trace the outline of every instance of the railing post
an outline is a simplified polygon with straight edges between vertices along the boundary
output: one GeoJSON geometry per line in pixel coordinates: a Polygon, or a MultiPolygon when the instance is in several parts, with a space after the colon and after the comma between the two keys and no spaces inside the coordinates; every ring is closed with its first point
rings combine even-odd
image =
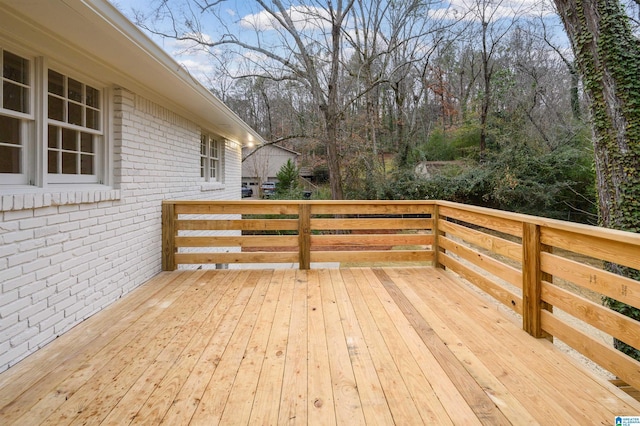
{"type": "Polygon", "coordinates": [[[172,203],[163,203],[162,208],[162,271],[171,271],[176,270],[175,255],[176,249],[175,245],[176,227],[175,205],[172,203]]]}
{"type": "Polygon", "coordinates": [[[433,266],[437,268],[446,268],[439,262],[439,219],[440,221],[439,212],[439,208],[438,204],[433,205],[432,221],[432,225],[433,241],[432,248],[434,253],[433,262],[433,266]]]}
{"type": "Polygon", "coordinates": [[[523,253],[522,269],[523,285],[522,289],[523,299],[522,319],[523,323],[523,329],[534,337],[541,338],[546,336],[541,327],[541,311],[543,307],[543,303],[541,297],[542,273],[540,265],[541,250],[540,235],[540,229],[539,225],[525,222],[523,225],[523,237],[522,241],[523,253]]]}
{"type": "Polygon", "coordinates": [[[299,241],[299,269],[304,270],[310,269],[310,217],[311,205],[307,203],[301,203],[299,206],[298,229],[299,241]]]}

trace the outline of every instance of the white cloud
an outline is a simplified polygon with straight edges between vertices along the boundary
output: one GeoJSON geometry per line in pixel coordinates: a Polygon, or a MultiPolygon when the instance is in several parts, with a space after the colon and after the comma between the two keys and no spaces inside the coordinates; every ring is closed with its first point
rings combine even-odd
{"type": "MultiPolygon", "coordinates": [[[[287,14],[291,19],[296,29],[300,31],[309,31],[329,28],[330,24],[330,19],[329,12],[325,9],[316,7],[304,6],[293,6],[288,9],[287,14]]],[[[284,16],[278,12],[277,18],[264,10],[258,13],[247,15],[240,20],[240,26],[243,28],[261,31],[276,30],[282,27],[278,20],[284,16]]]]}
{"type": "Polygon", "coordinates": [[[506,18],[512,18],[518,16],[532,17],[539,16],[544,17],[555,14],[555,10],[548,0],[455,0],[451,0],[448,8],[435,9],[430,12],[430,16],[435,19],[444,19],[470,21],[479,21],[482,15],[490,22],[494,22],[499,19],[506,18]]]}

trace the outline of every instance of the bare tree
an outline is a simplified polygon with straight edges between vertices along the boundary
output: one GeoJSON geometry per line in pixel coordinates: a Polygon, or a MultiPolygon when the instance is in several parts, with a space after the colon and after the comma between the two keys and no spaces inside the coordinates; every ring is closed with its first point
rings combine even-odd
{"type": "Polygon", "coordinates": [[[183,41],[196,43],[210,50],[227,47],[237,48],[236,54],[251,61],[243,63],[244,68],[236,71],[237,76],[257,75],[277,81],[292,80],[304,86],[309,92],[317,110],[323,120],[319,139],[325,143],[332,196],[335,200],[343,198],[338,147],[341,113],[339,80],[342,57],[342,40],[347,17],[356,0],[299,1],[287,3],[281,0],[256,0],[249,2],[258,7],[259,14],[254,15],[255,21],[245,20],[245,24],[253,26],[256,42],[247,42],[230,32],[223,32],[215,41],[205,32],[203,15],[216,18],[221,28],[226,28],[225,20],[219,19],[226,0],[185,0],[179,9],[176,1],[164,0],[156,9],[154,15],[157,23],[162,17],[169,26],[149,24],[148,16],[138,15],[138,23],[153,33],[183,41]],[[269,32],[263,26],[262,16],[269,20],[269,32]],[[254,59],[250,59],[246,52],[253,52],[254,59]]]}

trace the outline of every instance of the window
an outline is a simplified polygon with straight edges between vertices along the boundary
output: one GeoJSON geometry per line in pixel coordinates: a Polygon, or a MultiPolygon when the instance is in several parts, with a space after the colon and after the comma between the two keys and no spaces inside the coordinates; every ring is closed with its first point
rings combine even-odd
{"type": "Polygon", "coordinates": [[[48,87],[47,102],[48,106],[47,167],[50,182],[97,182],[97,153],[100,152],[101,138],[100,126],[101,122],[100,90],[50,69],[48,73],[48,87]]]}
{"type": "Polygon", "coordinates": [[[29,60],[6,50],[0,49],[0,65],[2,85],[0,87],[0,174],[3,182],[11,184],[26,184],[26,157],[28,126],[33,120],[33,113],[31,103],[32,86],[31,65],[29,60]]]}
{"type": "Polygon", "coordinates": [[[222,167],[223,143],[219,140],[207,134],[201,134],[201,163],[200,167],[201,171],[201,177],[210,182],[221,182],[223,174],[222,167]]]}
{"type": "Polygon", "coordinates": [[[45,187],[49,184],[82,183],[101,183],[105,172],[102,166],[106,155],[104,137],[104,93],[94,85],[53,68],[49,68],[45,59],[32,59],[0,47],[0,67],[2,84],[0,88],[0,184],[41,186],[45,187]],[[44,85],[35,85],[35,81],[42,81],[44,85]]]}

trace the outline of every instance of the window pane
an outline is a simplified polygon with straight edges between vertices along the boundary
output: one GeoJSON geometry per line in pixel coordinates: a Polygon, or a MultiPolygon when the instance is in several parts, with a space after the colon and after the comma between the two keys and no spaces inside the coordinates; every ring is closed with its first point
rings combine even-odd
{"type": "Polygon", "coordinates": [[[81,174],[87,175],[91,175],[94,174],[94,166],[93,168],[94,156],[92,155],[81,155],[81,174]]]}
{"type": "Polygon", "coordinates": [[[20,120],[8,117],[0,116],[0,173],[8,173],[17,174],[22,173],[22,151],[20,129],[20,120]]]}
{"type": "Polygon", "coordinates": [[[210,156],[213,158],[218,158],[218,147],[219,145],[217,141],[212,139],[210,142],[210,147],[211,145],[210,152],[210,156]]]}
{"type": "Polygon", "coordinates": [[[59,173],[58,163],[59,154],[61,154],[57,151],[55,151],[49,150],[48,155],[48,173],[56,174],[59,173]]]}
{"type": "Polygon", "coordinates": [[[206,159],[201,157],[201,167],[200,165],[201,173],[201,177],[204,178],[205,176],[205,165],[206,159]]]}
{"type": "Polygon", "coordinates": [[[77,154],[64,152],[62,154],[62,174],[78,174],[77,165],[77,154]]]}
{"type": "Polygon", "coordinates": [[[63,75],[56,72],[52,70],[48,70],[48,92],[54,94],[64,97],[64,79],[63,75]]]}
{"type": "Polygon", "coordinates": [[[29,85],[29,61],[16,55],[6,51],[3,51],[3,76],[6,78],[19,83],[29,85]]]}
{"type": "Polygon", "coordinates": [[[78,102],[82,102],[82,83],[74,79],[68,78],[68,99],[73,100],[78,102]]]}
{"type": "Polygon", "coordinates": [[[216,171],[217,161],[213,159],[210,159],[210,177],[212,178],[216,178],[216,171]]]}
{"type": "Polygon", "coordinates": [[[58,128],[54,126],[48,126],[48,147],[51,148],[59,149],[60,147],[59,139],[58,134],[58,128]]]}
{"type": "Polygon", "coordinates": [[[82,126],[82,106],[71,102],[68,102],[68,117],[67,122],[71,124],[78,125],[82,126]]]}
{"type": "Polygon", "coordinates": [[[99,111],[88,108],[86,108],[86,120],[85,127],[93,129],[98,130],[100,126],[99,117],[99,111]]]}
{"type": "Polygon", "coordinates": [[[21,173],[21,153],[22,151],[20,146],[6,146],[0,145],[0,173],[6,173],[17,174],[21,173]]]}
{"type": "Polygon", "coordinates": [[[2,116],[0,116],[0,143],[5,144],[21,145],[20,134],[20,120],[13,118],[2,116]]]}
{"type": "Polygon", "coordinates": [[[3,85],[3,107],[10,110],[26,113],[29,113],[29,89],[26,87],[20,86],[4,80],[3,85]]]}
{"type": "Polygon", "coordinates": [[[90,106],[91,107],[99,109],[100,107],[100,94],[98,90],[92,87],[88,86],[87,85],[85,89],[86,91],[86,105],[90,106]]]}
{"type": "MultiPolygon", "coordinates": [[[[62,149],[67,150],[74,151],[78,151],[77,142],[77,132],[74,130],[63,128],[62,131],[62,149]]],[[[63,160],[64,163],[64,157],[63,160]]]]}
{"type": "Polygon", "coordinates": [[[64,100],[50,95],[48,97],[48,118],[59,121],[64,121],[64,100]]]}
{"type": "Polygon", "coordinates": [[[86,153],[94,153],[93,135],[85,133],[81,133],[81,152],[86,153]]]}

